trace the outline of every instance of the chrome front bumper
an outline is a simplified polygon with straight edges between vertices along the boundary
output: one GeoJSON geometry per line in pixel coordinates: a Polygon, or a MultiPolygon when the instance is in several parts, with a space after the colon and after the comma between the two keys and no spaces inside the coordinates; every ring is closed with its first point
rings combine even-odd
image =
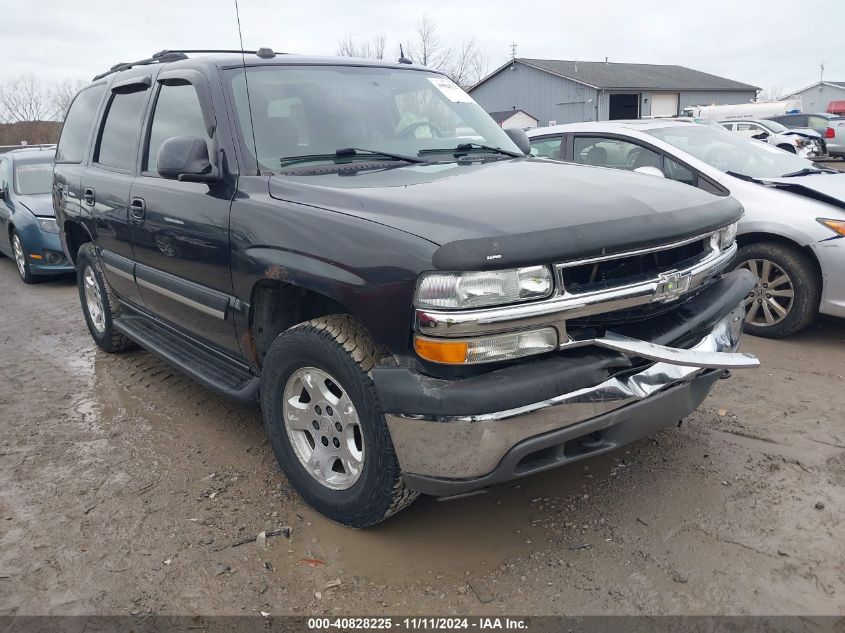
{"type": "Polygon", "coordinates": [[[660,392],[691,382],[710,368],[756,367],[759,363],[753,355],[733,353],[739,345],[745,308],[741,304],[715,325],[708,335],[690,349],[671,348],[629,338],[610,335],[589,343],[622,352],[630,356],[652,359],[658,361],[637,373],[612,377],[600,384],[513,409],[471,416],[428,416],[408,414],[387,414],[386,418],[400,466],[407,476],[464,480],[482,477],[492,472],[514,446],[529,439],[581,423],[655,396],[660,392]]]}

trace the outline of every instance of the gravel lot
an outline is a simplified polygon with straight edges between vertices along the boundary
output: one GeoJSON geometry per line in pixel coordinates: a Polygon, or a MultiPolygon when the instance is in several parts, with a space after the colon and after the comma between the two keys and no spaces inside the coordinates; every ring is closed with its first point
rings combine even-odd
{"type": "Polygon", "coordinates": [[[590,614],[845,614],[845,320],[821,319],[805,333],[783,342],[746,338],[743,348],[760,354],[762,369],[733,373],[684,424],[608,456],[494,488],[484,495],[442,503],[425,498],[393,520],[365,532],[332,525],[304,506],[277,468],[256,409],[230,403],[176,373],[144,351],[109,356],[96,350],[84,326],[73,280],[56,280],[25,288],[8,258],[0,261],[0,582],[0,614],[312,614],[590,614]],[[268,539],[265,548],[236,542],[288,525],[293,534],[268,539]]]}

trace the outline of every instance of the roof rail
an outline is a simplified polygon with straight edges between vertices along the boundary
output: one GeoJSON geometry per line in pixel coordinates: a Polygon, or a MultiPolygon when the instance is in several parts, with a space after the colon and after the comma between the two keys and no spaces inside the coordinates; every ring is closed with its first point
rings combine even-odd
{"type": "Polygon", "coordinates": [[[153,54],[150,58],[148,58],[133,62],[123,62],[112,66],[109,70],[94,77],[92,81],[96,81],[112,73],[126,70],[135,66],[162,63],[167,63],[187,59],[188,54],[226,53],[239,54],[247,54],[256,55],[261,58],[267,59],[275,57],[276,53],[271,48],[261,48],[257,50],[223,49],[182,49],[176,50],[166,49],[153,54]]]}

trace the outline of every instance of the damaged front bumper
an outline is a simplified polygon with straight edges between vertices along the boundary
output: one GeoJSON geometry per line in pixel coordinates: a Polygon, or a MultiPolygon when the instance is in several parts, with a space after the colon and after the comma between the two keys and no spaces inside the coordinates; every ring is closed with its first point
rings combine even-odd
{"type": "MultiPolygon", "coordinates": [[[[605,452],[674,424],[698,407],[725,368],[754,367],[760,363],[750,354],[737,354],[744,315],[743,303],[736,298],[750,280],[736,275],[728,299],[733,305],[710,319],[707,330],[690,347],[671,347],[651,341],[610,334],[587,343],[609,351],[588,354],[574,368],[578,376],[604,376],[588,385],[507,409],[477,413],[460,412],[449,415],[449,393],[432,382],[420,383],[421,397],[384,398],[389,412],[386,417],[396,453],[408,485],[420,492],[440,496],[456,495],[605,452]],[[629,368],[610,372],[621,360],[629,364],[629,368]],[[399,412],[399,401],[406,403],[399,412]]],[[[477,383],[490,390],[531,389],[533,381],[519,383],[516,372],[477,383]]],[[[374,374],[381,394],[389,384],[384,375],[374,374]]],[[[462,401],[471,397],[474,390],[466,390],[462,401]]],[[[466,410],[478,409],[479,399],[466,410]]],[[[531,372],[531,362],[521,372],[531,372]]],[[[708,300],[702,297],[702,309],[708,300]]]]}

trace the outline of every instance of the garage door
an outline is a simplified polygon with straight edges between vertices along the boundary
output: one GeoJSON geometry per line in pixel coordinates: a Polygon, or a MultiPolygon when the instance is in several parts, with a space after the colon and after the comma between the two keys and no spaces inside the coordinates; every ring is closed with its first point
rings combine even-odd
{"type": "Polygon", "coordinates": [[[678,113],[678,107],[679,97],[678,93],[652,93],[651,116],[656,117],[665,117],[676,116],[678,113]]]}

